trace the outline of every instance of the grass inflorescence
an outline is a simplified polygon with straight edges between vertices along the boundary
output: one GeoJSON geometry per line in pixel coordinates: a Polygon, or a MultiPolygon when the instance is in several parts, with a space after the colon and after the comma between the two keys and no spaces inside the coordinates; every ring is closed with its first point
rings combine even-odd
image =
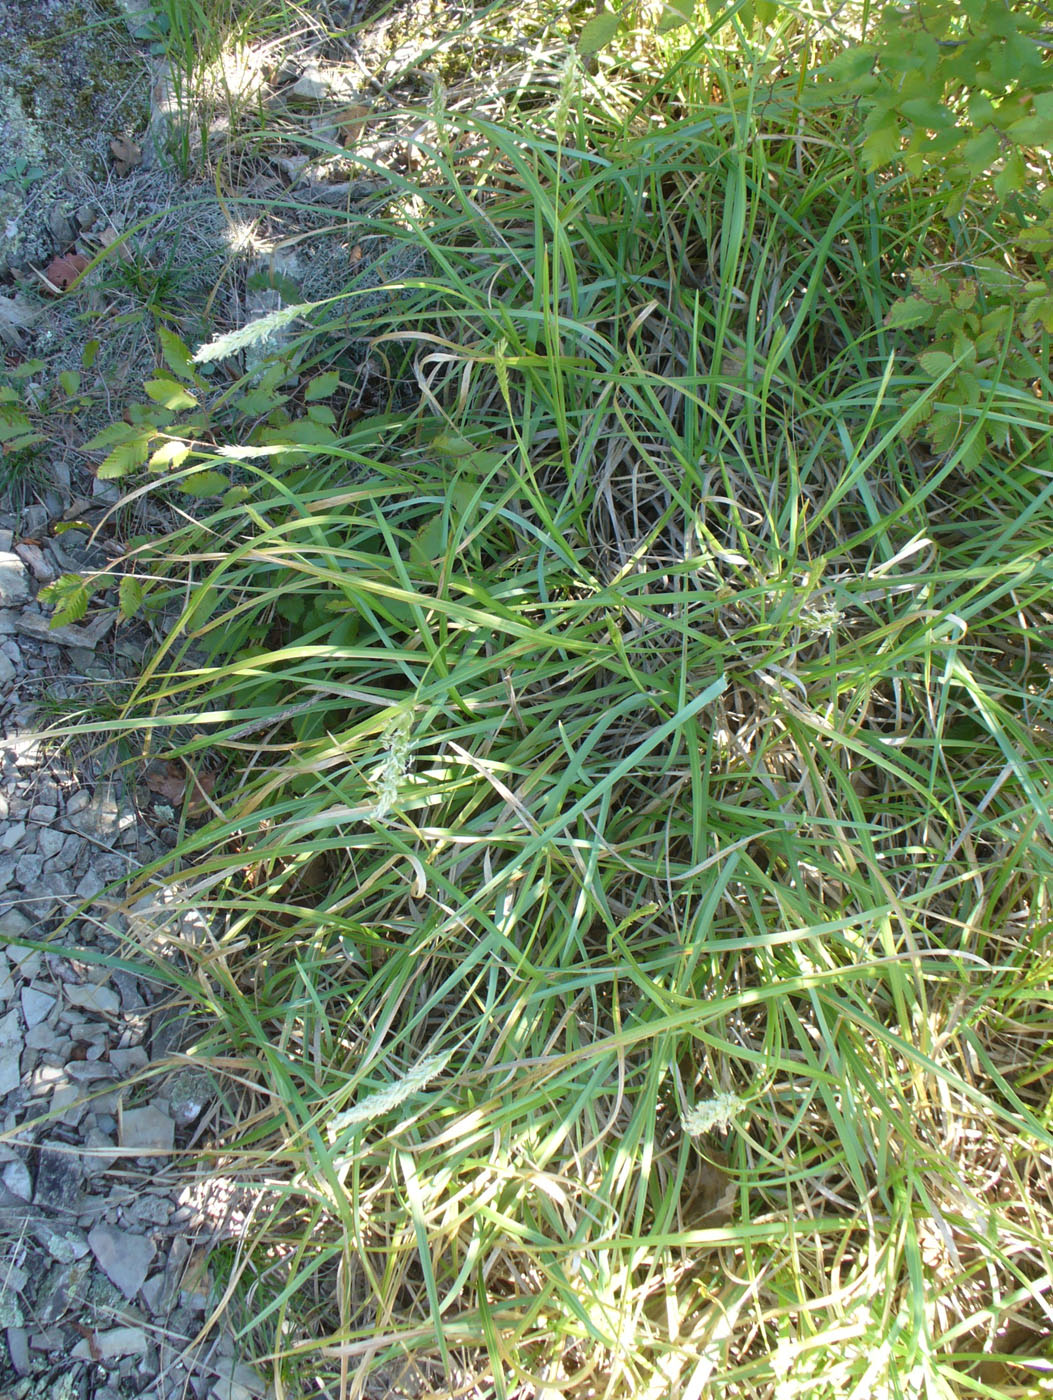
{"type": "Polygon", "coordinates": [[[417,119],[413,170],[364,216],[359,236],[407,251],[385,300],[349,292],[302,308],[297,354],[318,373],[334,337],[362,339],[399,390],[308,453],[303,438],[209,457],[223,471],[238,457],[237,495],[138,551],[133,567],[168,611],[168,632],[116,726],[144,732],[154,753],[223,771],[171,863],[142,874],[131,898],[165,884],[172,911],[200,910],[208,936],[179,940],[213,1024],[203,1044],[238,1104],[205,1157],[259,1196],[229,1278],[243,1345],[272,1362],[278,1393],[611,1397],[973,1395],[1023,1391],[1049,1369],[1050,1251],[1050,624],[1049,395],[989,382],[945,451],[917,433],[915,345],[886,321],[921,248],[947,257],[955,232],[925,184],[862,169],[852,111],[810,97],[793,61],[824,37],[789,12],[751,29],[725,24],[694,22],[663,38],[641,18],[589,64],[550,32],[545,55],[463,95],[439,83],[417,119]]]}

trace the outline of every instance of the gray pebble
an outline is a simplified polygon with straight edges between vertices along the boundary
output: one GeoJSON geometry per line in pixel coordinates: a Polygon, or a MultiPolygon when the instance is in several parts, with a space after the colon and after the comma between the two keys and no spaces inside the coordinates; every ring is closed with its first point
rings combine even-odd
{"type": "Polygon", "coordinates": [[[35,885],[40,879],[43,869],[43,858],[37,854],[25,854],[18,860],[15,873],[18,883],[24,888],[35,885]]]}
{"type": "Polygon", "coordinates": [[[52,827],[46,827],[37,832],[37,849],[41,856],[54,867],[54,860],[64,848],[67,837],[64,833],[52,827]]]}
{"type": "Polygon", "coordinates": [[[74,1214],[81,1204],[81,1174],[78,1159],[72,1152],[43,1147],[39,1150],[34,1197],[34,1204],[67,1215],[74,1214]]]}
{"type": "Polygon", "coordinates": [[[12,1194],[25,1201],[32,1200],[33,1186],[31,1175],[28,1167],[24,1161],[18,1159],[7,1164],[0,1175],[4,1185],[12,1194]]]}
{"type": "Polygon", "coordinates": [[[12,821],[7,823],[0,837],[0,849],[11,850],[26,836],[27,828],[25,821],[12,821]]]}

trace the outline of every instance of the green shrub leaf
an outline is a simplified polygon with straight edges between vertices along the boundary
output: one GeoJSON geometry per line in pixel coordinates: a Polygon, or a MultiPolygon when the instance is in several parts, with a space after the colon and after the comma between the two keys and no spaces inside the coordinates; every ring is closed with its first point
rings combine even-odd
{"type": "Polygon", "coordinates": [[[338,389],[340,382],[340,374],[336,371],[327,371],[316,376],[308,382],[304,395],[306,402],[312,402],[330,397],[338,389]]]}
{"type": "Polygon", "coordinates": [[[145,463],[147,459],[152,435],[147,433],[138,433],[133,437],[117,445],[98,467],[96,474],[100,480],[118,479],[128,474],[145,463]]]}
{"type": "Polygon", "coordinates": [[[217,471],[203,471],[191,475],[179,482],[179,489],[190,496],[203,498],[223,494],[230,486],[229,479],[217,471]]]}
{"type": "Polygon", "coordinates": [[[138,613],[143,602],[144,590],[142,583],[131,575],[126,575],[121,580],[119,586],[119,609],[122,617],[126,620],[130,619],[138,613]]]}
{"type": "Polygon", "coordinates": [[[581,54],[590,55],[598,52],[610,43],[622,24],[622,15],[609,11],[605,11],[586,22],[581,31],[578,41],[578,50],[581,54]]]}

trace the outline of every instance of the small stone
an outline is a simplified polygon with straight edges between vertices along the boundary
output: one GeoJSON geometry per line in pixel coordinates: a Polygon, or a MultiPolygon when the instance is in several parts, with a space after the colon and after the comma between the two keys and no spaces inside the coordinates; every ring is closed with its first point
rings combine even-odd
{"type": "Polygon", "coordinates": [[[56,1089],[52,1094],[49,1106],[49,1113],[66,1125],[73,1126],[80,1122],[88,1105],[82,1100],[79,1088],[73,1084],[66,1084],[56,1089]]]}
{"type": "Polygon", "coordinates": [[[60,1043],[56,1030],[45,1022],[41,1022],[27,1030],[25,1037],[26,1048],[37,1051],[55,1051],[60,1043]]]}
{"type": "Polygon", "coordinates": [[[151,1276],[143,1285],[141,1291],[141,1296],[146,1307],[151,1314],[155,1316],[160,1315],[168,1311],[172,1301],[163,1270],[151,1276]]]}
{"type": "Polygon", "coordinates": [[[52,627],[49,618],[40,613],[24,611],[15,618],[15,632],[42,642],[94,649],[112,627],[114,619],[110,614],[100,614],[89,623],[52,627]]]}
{"type": "Polygon", "coordinates": [[[6,1336],[9,1357],[13,1370],[20,1376],[25,1376],[29,1374],[31,1367],[28,1342],[28,1334],[23,1326],[8,1328],[6,1336]]]}
{"type": "Polygon", "coordinates": [[[87,1174],[91,1176],[101,1175],[107,1171],[117,1159],[116,1146],[114,1140],[97,1127],[92,1127],[87,1133],[84,1140],[83,1166],[87,1174]]]}
{"type": "Polygon", "coordinates": [[[169,1197],[147,1192],[138,1196],[134,1201],[124,1208],[122,1222],[138,1226],[166,1226],[173,1215],[173,1202],[169,1197]]]}
{"type": "Polygon", "coordinates": [[[70,984],[65,990],[67,998],[73,1005],[105,1015],[117,1015],[120,1006],[119,997],[113,989],[105,985],[88,983],[80,985],[70,984]]]}
{"type": "Polygon", "coordinates": [[[108,505],[116,505],[120,499],[120,488],[116,481],[96,478],[91,483],[91,494],[93,502],[108,505]]]}
{"type": "Polygon", "coordinates": [[[143,996],[138,979],[132,974],[122,969],[115,969],[111,974],[110,980],[119,993],[121,1000],[122,1008],[125,1013],[132,1011],[140,1010],[147,1004],[143,996]]]}
{"type": "Polygon", "coordinates": [[[45,1020],[56,1004],[56,998],[32,985],[22,987],[20,998],[25,1022],[28,1029],[45,1020]]]}
{"type": "Polygon", "coordinates": [[[128,1233],[105,1223],[99,1223],[89,1232],[88,1242],[101,1269],[127,1299],[132,1300],[145,1281],[155,1252],[152,1242],[145,1237],[128,1233]]]}
{"type": "Polygon", "coordinates": [[[74,832],[64,837],[61,848],[50,860],[51,869],[56,870],[67,871],[74,863],[84,848],[83,838],[74,832]]]}
{"type": "Polygon", "coordinates": [[[70,796],[66,804],[66,815],[71,818],[91,804],[91,794],[85,789],[79,789],[70,796]]]}
{"type": "Polygon", "coordinates": [[[50,825],[55,819],[57,815],[57,806],[45,803],[40,803],[31,807],[28,815],[29,820],[43,826],[50,825]]]}
{"type": "Polygon", "coordinates": [[[103,791],[84,804],[74,807],[72,801],[67,808],[67,819],[70,825],[83,834],[104,841],[112,838],[117,832],[119,811],[117,802],[103,791]]]}
{"type": "Polygon", "coordinates": [[[169,1105],[172,1116],[179,1126],[187,1127],[198,1118],[206,1106],[215,1096],[215,1088],[211,1077],[206,1071],[195,1068],[186,1068],[175,1072],[169,1088],[169,1105]]]}
{"type": "Polygon", "coordinates": [[[15,553],[5,551],[0,553],[0,606],[6,607],[15,606],[28,601],[33,595],[28,573],[23,563],[15,553]]]}
{"type": "Polygon", "coordinates": [[[244,1363],[238,1363],[231,1357],[215,1361],[213,1365],[219,1377],[209,1393],[210,1400],[252,1400],[256,1397],[264,1397],[267,1393],[267,1385],[253,1369],[244,1363]]]}
{"type": "Polygon", "coordinates": [[[78,225],[61,204],[55,204],[48,214],[48,225],[56,246],[60,249],[66,248],[75,241],[78,233],[78,225]]]}
{"type": "MultiPolygon", "coordinates": [[[[7,891],[15,887],[17,857],[6,857],[0,861],[0,889],[7,891]]],[[[16,912],[13,905],[9,900],[8,907],[4,912],[16,912]]]]}
{"type": "Polygon", "coordinates": [[[33,1203],[42,1208],[66,1214],[74,1214],[81,1204],[81,1174],[78,1160],[70,1153],[44,1147],[39,1150],[35,1189],[33,1203]]]}
{"type": "Polygon", "coordinates": [[[21,1081],[21,1046],[22,1034],[19,1013],[16,1007],[0,1018],[0,1098],[18,1087],[21,1081]]]}
{"type": "MultiPolygon", "coordinates": [[[[33,927],[32,921],[18,909],[12,909],[0,916],[0,933],[6,941],[15,942],[29,934],[33,927]]],[[[9,949],[8,954],[12,961],[21,961],[16,955],[16,950],[9,949]]],[[[35,950],[29,949],[21,949],[23,958],[32,956],[35,950]]]]}
{"type": "Polygon", "coordinates": [[[30,1348],[35,1351],[41,1351],[53,1355],[58,1354],[63,1346],[64,1340],[61,1330],[57,1328],[49,1328],[30,1335],[29,1342],[30,1348]]]}
{"type": "Polygon", "coordinates": [[[12,850],[22,841],[26,834],[27,828],[26,823],[22,821],[8,823],[0,838],[0,849],[7,850],[12,850]]]}
{"type": "Polygon", "coordinates": [[[9,1163],[4,1167],[1,1178],[5,1187],[14,1195],[25,1201],[31,1201],[33,1194],[33,1188],[32,1179],[27,1165],[21,1159],[9,1163]]]}
{"type": "Polygon", "coordinates": [[[79,1084],[97,1081],[101,1079],[108,1079],[113,1077],[112,1067],[104,1063],[100,1063],[98,1057],[94,1060],[72,1061],[66,1065],[66,1072],[70,1079],[79,1084]]]}
{"type": "Polygon", "coordinates": [[[142,1108],[125,1110],[120,1119],[120,1146],[125,1149],[162,1153],[170,1153],[173,1149],[175,1124],[170,1116],[152,1105],[142,1108]]]}
{"type": "Polygon", "coordinates": [[[29,1071],[24,1071],[28,1092],[31,1097],[49,1097],[55,1090],[68,1082],[64,1069],[60,1064],[46,1062],[29,1071]]]}
{"type": "Polygon", "coordinates": [[[317,65],[308,64],[296,82],[288,88],[284,96],[310,101],[324,101],[334,93],[334,75],[330,75],[317,65]]]}
{"type": "Polygon", "coordinates": [[[109,1050],[109,1062],[120,1076],[129,1076],[146,1067],[149,1062],[149,1058],[144,1047],[139,1044],[128,1048],[114,1049],[109,1050]]]}
{"type": "Polygon", "coordinates": [[[98,872],[90,868],[81,878],[75,888],[75,894],[80,901],[91,901],[105,888],[107,882],[101,878],[98,872]]]}
{"type": "Polygon", "coordinates": [[[14,680],[16,673],[16,669],[15,665],[9,657],[0,651],[0,685],[8,685],[14,680]]]}
{"type": "Polygon", "coordinates": [[[6,1329],[20,1327],[24,1324],[25,1318],[22,1308],[16,1296],[6,1289],[0,1293],[0,1326],[6,1329]]]}
{"type": "Polygon", "coordinates": [[[33,1222],[32,1229],[33,1236],[52,1258],[61,1263],[69,1263],[84,1258],[88,1252],[88,1243],[83,1234],[72,1226],[65,1226],[60,1230],[55,1228],[41,1216],[33,1222]]]}
{"type": "Polygon", "coordinates": [[[37,832],[37,850],[46,862],[52,862],[63,848],[67,839],[66,834],[52,827],[47,827],[37,832]]]}
{"type": "Polygon", "coordinates": [[[76,1360],[104,1361],[129,1356],[140,1356],[145,1354],[147,1349],[147,1335],[142,1329],[130,1327],[116,1327],[103,1332],[94,1332],[91,1337],[84,1337],[72,1348],[71,1357],[76,1360]]]}
{"type": "MultiPolygon", "coordinates": [[[[4,740],[4,749],[11,754],[18,768],[35,767],[40,763],[43,741],[40,735],[34,732],[23,732],[10,735],[4,740]]],[[[0,613],[0,630],[3,626],[3,613],[0,613]]]]}
{"type": "Polygon", "coordinates": [[[40,880],[43,868],[43,858],[38,854],[25,854],[18,860],[16,868],[16,879],[23,889],[33,886],[40,880]]]}

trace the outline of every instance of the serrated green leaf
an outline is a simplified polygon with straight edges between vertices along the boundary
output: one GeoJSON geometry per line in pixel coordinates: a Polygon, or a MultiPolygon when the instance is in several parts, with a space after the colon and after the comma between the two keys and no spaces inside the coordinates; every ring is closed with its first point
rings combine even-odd
{"type": "Polygon", "coordinates": [[[144,591],[142,583],[131,575],[125,575],[120,581],[118,593],[119,610],[123,618],[127,620],[133,617],[139,612],[144,596],[144,591]]]}
{"type": "Polygon", "coordinates": [[[304,392],[304,397],[307,402],[313,402],[330,397],[338,389],[340,382],[340,374],[336,371],[328,371],[317,375],[308,382],[304,392]]]}
{"type": "Polygon", "coordinates": [[[694,11],[694,0],[666,0],[665,8],[658,21],[657,32],[661,34],[669,33],[690,22],[694,11]]]}
{"type": "Polygon", "coordinates": [[[84,450],[89,451],[100,450],[141,436],[138,429],[124,422],[109,424],[82,445],[84,450]]]}
{"type": "Polygon", "coordinates": [[[912,122],[928,129],[941,130],[954,123],[954,117],[943,104],[931,97],[923,97],[907,100],[899,104],[898,109],[901,114],[912,122]]]}
{"type": "Polygon", "coordinates": [[[946,451],[950,449],[956,439],[959,428],[959,418],[956,410],[939,413],[934,413],[928,424],[926,431],[930,442],[933,448],[938,451],[946,451]]]}
{"type": "Polygon", "coordinates": [[[238,397],[234,402],[234,408],[239,412],[248,416],[255,417],[265,414],[287,402],[287,395],[278,394],[272,389],[266,389],[261,386],[257,387],[238,397]]]}
{"type": "Polygon", "coordinates": [[[584,55],[590,55],[598,52],[610,43],[622,25],[622,15],[610,11],[606,11],[595,16],[585,23],[578,38],[578,52],[584,55]]]}
{"type": "Polygon", "coordinates": [[[191,450],[189,444],[179,439],[173,439],[163,443],[149,458],[148,466],[151,471],[172,470],[177,469],[185,460],[191,450]]]}
{"type": "Polygon", "coordinates": [[[898,156],[902,138],[901,128],[895,118],[887,118],[881,125],[870,131],[863,142],[862,155],[865,168],[870,172],[887,165],[898,156]]]}
{"type": "Polygon", "coordinates": [[[471,439],[455,433],[440,432],[432,440],[431,445],[435,451],[446,457],[457,458],[463,457],[474,452],[476,446],[471,439]]]}
{"type": "Polygon", "coordinates": [[[8,405],[2,405],[0,409],[0,442],[9,442],[13,439],[30,431],[30,424],[27,416],[23,411],[8,405]]]}
{"type": "Polygon", "coordinates": [[[189,476],[178,483],[180,490],[186,494],[200,498],[218,495],[225,492],[230,486],[229,479],[218,471],[203,471],[189,476]]]}
{"type": "Polygon", "coordinates": [[[963,160],[972,175],[978,177],[985,173],[998,158],[1001,152],[1001,143],[998,133],[992,127],[965,141],[961,154],[963,160]]]}
{"type": "Polygon", "coordinates": [[[250,487],[244,484],[240,484],[232,487],[223,494],[223,506],[234,506],[240,504],[247,499],[251,497],[252,493],[250,487]]]}
{"type": "Polygon", "coordinates": [[[97,468],[96,475],[100,480],[117,479],[126,475],[145,463],[149,454],[151,434],[141,433],[129,440],[118,444],[97,468]]]}
{"type": "Polygon", "coordinates": [[[936,378],[944,374],[954,366],[954,359],[948,352],[933,350],[917,355],[917,362],[924,372],[936,378]]]}
{"type": "Polygon", "coordinates": [[[198,406],[197,400],[181,385],[174,380],[163,377],[159,377],[145,382],[143,386],[145,392],[152,400],[167,409],[174,411],[198,406]]]}
{"type": "Polygon", "coordinates": [[[993,183],[995,191],[999,196],[1003,198],[1024,188],[1027,181],[1027,168],[1023,157],[1019,151],[1015,150],[1006,158],[1003,168],[995,177],[993,183]]]}
{"type": "Polygon", "coordinates": [[[870,73],[875,61],[876,51],[873,47],[859,46],[846,49],[820,68],[820,76],[828,81],[838,84],[843,83],[852,88],[859,79],[870,73]]]}
{"type": "Polygon", "coordinates": [[[87,371],[91,369],[95,362],[101,343],[96,337],[86,342],[81,356],[82,364],[82,368],[87,371]]]}
{"type": "Polygon", "coordinates": [[[1032,251],[1044,252],[1049,251],[1053,244],[1053,230],[1045,226],[1039,225],[1017,230],[1013,240],[1016,246],[1032,251]]]}
{"type": "Polygon", "coordinates": [[[976,283],[972,281],[966,281],[961,284],[954,294],[953,303],[960,310],[967,311],[975,304],[978,293],[976,283]]]}
{"type": "Polygon", "coordinates": [[[198,384],[198,377],[193,370],[191,352],[178,335],[164,327],[158,327],[158,335],[164,362],[179,379],[198,384]]]}
{"type": "Polygon", "coordinates": [[[41,590],[39,598],[55,609],[49,625],[54,628],[77,622],[84,618],[95,584],[77,574],[64,574],[41,590]]]}
{"type": "Polygon", "coordinates": [[[334,410],[327,404],[314,403],[307,406],[307,418],[314,422],[332,427],[336,424],[336,416],[334,410]]]}
{"type": "Polygon", "coordinates": [[[420,569],[428,570],[445,549],[445,523],[440,513],[427,521],[416,533],[410,545],[410,561],[420,569]]]}
{"type": "Polygon", "coordinates": [[[79,371],[69,370],[63,370],[58,376],[60,384],[68,398],[72,397],[78,393],[81,381],[81,377],[79,371]]]}
{"type": "Polygon", "coordinates": [[[893,304],[885,319],[885,326],[894,329],[906,329],[925,324],[932,319],[934,309],[930,302],[921,297],[912,295],[901,299],[893,304]]]}

